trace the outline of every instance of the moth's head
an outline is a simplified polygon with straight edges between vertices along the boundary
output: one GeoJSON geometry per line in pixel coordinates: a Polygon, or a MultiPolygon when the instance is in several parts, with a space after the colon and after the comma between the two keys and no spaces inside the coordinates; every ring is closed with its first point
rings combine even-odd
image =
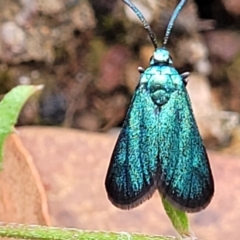
{"type": "Polygon", "coordinates": [[[163,63],[172,65],[173,63],[173,62],[170,55],[169,51],[165,48],[164,47],[162,48],[158,48],[155,50],[153,55],[150,60],[150,65],[154,65],[159,63],[163,63]]]}

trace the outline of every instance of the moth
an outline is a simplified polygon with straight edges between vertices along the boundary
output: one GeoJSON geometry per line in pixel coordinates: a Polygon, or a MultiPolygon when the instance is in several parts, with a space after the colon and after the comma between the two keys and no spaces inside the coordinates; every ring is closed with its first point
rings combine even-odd
{"type": "Polygon", "coordinates": [[[150,66],[145,70],[139,67],[140,79],[133,96],[129,107],[120,133],[114,149],[106,176],[105,185],[109,200],[117,207],[124,209],[134,208],[151,197],[157,189],[163,198],[168,200],[172,205],[181,210],[188,212],[196,212],[205,208],[210,202],[214,193],[214,183],[208,157],[194,117],[189,97],[186,89],[188,73],[181,74],[175,69],[169,51],[165,48],[175,20],[187,0],[181,0],[174,11],[167,27],[162,47],[158,48],[156,39],[149,25],[139,10],[128,0],[123,0],[135,13],[141,21],[144,27],[147,31],[155,48],[153,55],[150,61],[150,66]]]}

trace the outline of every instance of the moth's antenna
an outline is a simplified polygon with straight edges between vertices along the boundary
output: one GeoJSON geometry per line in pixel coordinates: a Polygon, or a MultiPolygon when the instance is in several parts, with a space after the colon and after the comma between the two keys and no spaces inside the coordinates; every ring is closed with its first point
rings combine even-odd
{"type": "MultiPolygon", "coordinates": [[[[147,31],[153,44],[156,50],[157,48],[157,41],[155,36],[150,26],[142,14],[133,3],[129,0],[123,0],[123,2],[129,6],[135,13],[142,23],[144,27],[147,31]]],[[[176,14],[177,16],[177,13],[176,14]]],[[[171,32],[171,29],[170,30],[171,32]]]]}
{"type": "Polygon", "coordinates": [[[171,32],[172,28],[177,17],[182,8],[187,1],[188,0],[181,0],[175,9],[168,24],[164,38],[163,42],[163,46],[166,46],[167,42],[168,42],[169,36],[171,32]]]}

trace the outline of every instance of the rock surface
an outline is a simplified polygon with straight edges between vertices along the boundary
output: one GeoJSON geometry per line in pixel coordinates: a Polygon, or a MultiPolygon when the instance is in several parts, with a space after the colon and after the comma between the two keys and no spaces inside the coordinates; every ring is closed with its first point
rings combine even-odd
{"type": "MultiPolygon", "coordinates": [[[[32,157],[39,173],[46,192],[49,206],[49,210],[53,225],[69,227],[77,227],[82,229],[99,230],[127,231],[154,234],[169,234],[174,235],[175,233],[163,210],[158,194],[154,194],[153,198],[143,204],[137,208],[129,211],[120,210],[111,205],[107,198],[104,186],[105,176],[111,154],[117,135],[117,131],[105,134],[93,133],[67,129],[34,127],[23,127],[18,129],[20,138],[32,157]]],[[[240,156],[233,156],[215,152],[209,152],[209,156],[215,180],[215,194],[213,199],[209,206],[201,212],[196,214],[189,214],[191,226],[193,231],[199,239],[240,239],[240,234],[239,226],[240,222],[240,200],[239,196],[240,182],[239,174],[240,170],[240,156]]]]}

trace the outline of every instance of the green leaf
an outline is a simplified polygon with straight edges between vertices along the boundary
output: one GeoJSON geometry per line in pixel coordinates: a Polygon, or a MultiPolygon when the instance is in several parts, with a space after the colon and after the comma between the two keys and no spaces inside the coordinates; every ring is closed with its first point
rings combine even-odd
{"type": "Polygon", "coordinates": [[[4,97],[0,103],[0,170],[2,167],[3,149],[3,145],[6,138],[9,134],[13,132],[14,128],[14,126],[16,123],[20,112],[23,106],[29,97],[37,91],[43,88],[43,86],[42,85],[36,86],[29,85],[25,85],[23,86],[18,86],[14,88],[4,96],[4,97]]]}
{"type": "Polygon", "coordinates": [[[172,223],[172,224],[181,237],[187,238],[188,237],[193,237],[190,239],[194,239],[194,234],[191,232],[187,215],[185,212],[180,210],[176,208],[165,199],[162,196],[162,201],[165,211],[170,219],[172,223]]]}

